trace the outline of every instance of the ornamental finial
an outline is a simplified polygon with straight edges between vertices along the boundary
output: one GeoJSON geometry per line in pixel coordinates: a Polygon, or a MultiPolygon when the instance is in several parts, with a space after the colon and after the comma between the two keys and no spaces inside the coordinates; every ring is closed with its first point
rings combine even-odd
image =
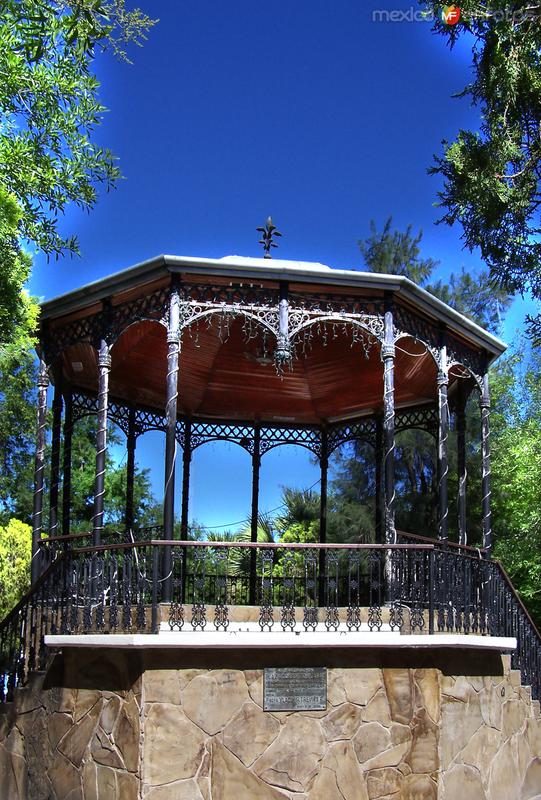
{"type": "Polygon", "coordinates": [[[265,227],[258,227],[257,231],[262,233],[262,237],[259,241],[260,244],[263,244],[265,253],[264,258],[272,258],[270,250],[279,246],[273,241],[273,237],[281,237],[282,235],[275,227],[270,216],[269,216],[266,221],[265,227]]]}

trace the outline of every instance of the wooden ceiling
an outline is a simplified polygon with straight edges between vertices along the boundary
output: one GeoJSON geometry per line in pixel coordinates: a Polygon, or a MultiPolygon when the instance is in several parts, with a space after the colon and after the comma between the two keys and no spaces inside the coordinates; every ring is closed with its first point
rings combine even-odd
{"type": "MultiPolygon", "coordinates": [[[[371,342],[366,355],[362,343],[353,343],[350,335],[337,328],[329,330],[325,347],[321,335],[315,335],[305,354],[300,342],[291,370],[286,368],[282,377],[277,375],[271,353],[266,353],[261,334],[247,342],[243,330],[242,318],[231,322],[229,335],[220,337],[217,324],[203,325],[196,331],[184,331],[179,372],[179,413],[188,413],[194,416],[233,419],[314,423],[363,414],[381,408],[383,392],[383,370],[378,342],[371,342]]],[[[157,323],[141,322],[129,327],[112,348],[112,364],[110,376],[110,393],[115,398],[162,410],[165,406],[167,348],[165,328],[157,323]]],[[[436,399],[436,368],[432,358],[419,342],[406,338],[398,341],[395,363],[395,405],[412,405],[436,399]]],[[[75,388],[96,392],[98,375],[96,351],[89,345],[83,344],[66,349],[63,355],[64,375],[75,388]]]]}

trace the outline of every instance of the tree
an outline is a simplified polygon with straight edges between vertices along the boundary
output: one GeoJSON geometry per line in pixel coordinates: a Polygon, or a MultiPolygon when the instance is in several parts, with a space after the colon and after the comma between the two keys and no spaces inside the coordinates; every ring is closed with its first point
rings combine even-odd
{"type": "Polygon", "coordinates": [[[98,101],[99,84],[90,70],[97,46],[111,46],[119,55],[124,55],[123,44],[140,41],[153,22],[138,10],[126,12],[124,0],[1,0],[2,23],[0,30],[0,109],[3,117],[0,138],[0,188],[15,197],[21,209],[18,224],[19,234],[47,254],[78,251],[75,237],[63,238],[57,228],[58,216],[70,201],[86,209],[91,208],[96,200],[96,184],[102,184],[107,188],[114,185],[120,174],[111,152],[98,147],[91,139],[105,109],[98,101]]]}
{"type": "Polygon", "coordinates": [[[110,48],[117,56],[127,59],[126,48],[131,43],[140,44],[154,22],[138,9],[127,11],[124,0],[0,0],[0,120],[0,400],[0,453],[3,469],[0,478],[0,513],[4,518],[12,512],[28,520],[31,502],[32,436],[35,416],[32,394],[32,365],[29,353],[39,308],[23,289],[31,270],[31,258],[21,249],[21,239],[30,242],[48,255],[78,252],[76,237],[61,237],[56,223],[69,202],[88,210],[95,204],[97,184],[113,187],[120,174],[111,153],[97,146],[91,138],[104,110],[98,100],[99,84],[90,70],[97,48],[110,48]]]}
{"type": "MultiPolygon", "coordinates": [[[[541,135],[541,7],[535,3],[519,2],[510,4],[504,0],[494,0],[489,4],[466,0],[460,4],[462,21],[450,27],[441,20],[441,3],[422,2],[434,16],[434,32],[443,36],[451,47],[466,34],[472,42],[473,80],[456,96],[467,97],[480,114],[479,130],[460,130],[453,142],[443,141],[444,155],[436,157],[430,172],[443,177],[443,188],[439,194],[439,202],[444,211],[441,221],[449,225],[460,223],[464,244],[471,250],[478,247],[489,269],[492,282],[512,293],[531,291],[534,298],[541,299],[541,135]]],[[[530,320],[530,332],[538,342],[541,337],[541,319],[539,315],[530,320]]]]}
{"type": "Polygon", "coordinates": [[[420,254],[420,245],[423,235],[421,230],[416,235],[412,235],[412,225],[408,226],[405,233],[392,229],[392,217],[388,216],[381,232],[379,232],[373,219],[370,223],[370,235],[364,240],[359,240],[358,245],[368,271],[372,272],[399,275],[403,275],[419,285],[425,285],[428,281],[439,262],[429,258],[422,258],[420,254]]]}
{"type": "Polygon", "coordinates": [[[513,354],[502,361],[492,372],[491,388],[494,408],[492,416],[492,471],[497,477],[492,489],[493,523],[495,542],[495,556],[501,559],[512,580],[537,622],[541,624],[541,388],[539,380],[541,359],[537,351],[529,352],[523,341],[513,354]]]}
{"type": "Polygon", "coordinates": [[[375,539],[375,468],[372,448],[360,441],[354,441],[341,446],[335,452],[331,461],[327,523],[327,537],[329,541],[349,543],[369,542],[375,539]]]}
{"type": "Polygon", "coordinates": [[[104,111],[98,100],[98,82],[90,70],[97,47],[108,48],[124,59],[128,43],[140,44],[153,21],[136,9],[128,12],[124,0],[0,0],[0,231],[0,358],[8,345],[12,353],[30,347],[37,316],[37,306],[23,290],[31,269],[31,258],[21,249],[20,240],[30,242],[47,255],[78,252],[76,236],[63,237],[58,230],[58,218],[70,202],[89,210],[96,202],[96,185],[101,184],[108,188],[114,186],[120,174],[113,155],[93,142],[93,133],[104,111]]]}
{"type": "Polygon", "coordinates": [[[11,610],[29,588],[30,578],[31,543],[31,527],[15,519],[11,519],[6,525],[0,526],[0,621],[11,610]]]}
{"type": "MultiPolygon", "coordinates": [[[[36,367],[30,352],[24,350],[16,352],[10,359],[6,353],[0,361],[0,524],[6,524],[11,517],[30,523],[33,503],[34,436],[36,416],[35,395],[36,367]]],[[[73,530],[89,530],[93,514],[96,442],[96,419],[88,416],[74,425],[72,448],[72,518],[73,530]]],[[[111,425],[108,434],[109,450],[106,462],[106,492],[105,497],[106,523],[117,528],[123,525],[126,490],[126,466],[115,464],[111,451],[123,441],[115,427],[111,425]]],[[[148,469],[136,469],[134,479],[134,493],[135,527],[139,528],[155,524],[160,520],[161,509],[152,493],[148,469]]],[[[50,445],[46,455],[46,463],[50,463],[50,445]]],[[[48,491],[48,476],[46,471],[45,498],[48,491]]],[[[47,515],[47,505],[45,504],[45,524],[47,515]]]]}
{"type": "Polygon", "coordinates": [[[305,490],[289,487],[282,487],[282,503],[284,510],[276,518],[274,522],[281,538],[286,530],[293,525],[309,526],[313,521],[319,524],[320,508],[320,498],[319,494],[310,489],[305,490]]]}
{"type": "Polygon", "coordinates": [[[358,242],[359,248],[369,272],[403,275],[487,329],[496,333],[500,327],[502,319],[511,302],[509,292],[503,287],[495,287],[490,284],[488,273],[483,270],[475,276],[467,272],[463,266],[458,274],[451,273],[448,284],[440,279],[433,281],[434,273],[440,263],[432,258],[421,257],[422,230],[414,235],[410,224],[404,232],[392,229],[392,217],[388,217],[380,233],[372,220],[370,226],[370,235],[364,240],[358,242]]]}
{"type": "Polygon", "coordinates": [[[26,348],[31,342],[31,336],[36,324],[38,309],[37,304],[29,296],[24,287],[29,277],[31,264],[30,257],[23,252],[18,242],[19,224],[22,217],[21,209],[16,200],[0,183],[0,299],[0,370],[10,366],[14,355],[26,348]]]}
{"type": "Polygon", "coordinates": [[[7,524],[10,517],[14,516],[26,522],[30,521],[32,506],[32,492],[36,415],[35,400],[36,368],[31,354],[25,348],[14,345],[4,349],[0,359],[0,524],[7,524]]]}
{"type": "MultiPolygon", "coordinates": [[[[96,440],[97,432],[95,417],[87,417],[77,422],[74,428],[72,447],[72,480],[73,488],[71,502],[72,529],[85,531],[91,529],[94,510],[94,495],[96,440]]],[[[105,468],[105,496],[104,501],[106,526],[116,529],[122,528],[124,523],[126,488],[126,466],[115,464],[112,454],[114,447],[122,444],[122,439],[115,427],[111,425],[108,431],[108,449],[105,468]]],[[[157,524],[160,520],[156,518],[157,504],[152,493],[148,469],[141,470],[136,467],[134,477],[134,528],[140,528],[157,524]]]]}

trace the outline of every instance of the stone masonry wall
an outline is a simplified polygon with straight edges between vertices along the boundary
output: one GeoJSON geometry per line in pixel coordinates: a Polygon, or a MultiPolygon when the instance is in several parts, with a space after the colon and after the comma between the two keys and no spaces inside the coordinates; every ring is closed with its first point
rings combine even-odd
{"type": "Polygon", "coordinates": [[[539,708],[509,666],[509,658],[488,654],[407,651],[356,653],[344,649],[331,651],[159,652],[147,651],[146,656],[120,651],[69,650],[55,658],[47,676],[34,675],[29,686],[17,692],[16,702],[0,713],[0,798],[8,800],[298,800],[541,800],[541,722],[539,708]],[[263,666],[328,666],[328,707],[326,711],[269,713],[262,710],[263,666]]]}
{"type": "Polygon", "coordinates": [[[139,669],[133,669],[130,658],[118,651],[102,652],[79,650],[55,658],[46,676],[36,673],[25,688],[16,690],[16,700],[0,712],[0,799],[5,800],[138,800],[140,793],[140,759],[141,681],[139,669]]]}
{"type": "Polygon", "coordinates": [[[317,664],[328,665],[328,711],[271,713],[262,711],[262,665],[315,665],[314,656],[293,654],[255,656],[229,658],[228,668],[223,667],[224,656],[210,656],[205,663],[185,664],[183,670],[151,658],[143,675],[143,703],[144,707],[142,793],[143,800],[409,800],[541,800],[541,722],[538,702],[532,702],[529,691],[521,687],[518,673],[509,670],[510,657],[450,653],[418,655],[395,652],[352,657],[351,653],[316,658],[317,664]]]}

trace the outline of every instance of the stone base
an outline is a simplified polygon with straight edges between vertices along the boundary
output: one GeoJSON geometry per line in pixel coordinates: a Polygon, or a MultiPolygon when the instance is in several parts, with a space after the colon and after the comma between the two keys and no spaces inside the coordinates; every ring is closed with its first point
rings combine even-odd
{"type": "Polygon", "coordinates": [[[55,655],[46,675],[34,675],[26,688],[17,690],[15,701],[0,712],[0,798],[17,800],[284,800],[541,800],[541,723],[539,707],[509,665],[509,657],[491,652],[326,649],[305,651],[245,650],[218,651],[73,649],[55,655]],[[264,666],[319,666],[328,667],[328,705],[326,711],[264,712],[262,690],[264,666]]]}

